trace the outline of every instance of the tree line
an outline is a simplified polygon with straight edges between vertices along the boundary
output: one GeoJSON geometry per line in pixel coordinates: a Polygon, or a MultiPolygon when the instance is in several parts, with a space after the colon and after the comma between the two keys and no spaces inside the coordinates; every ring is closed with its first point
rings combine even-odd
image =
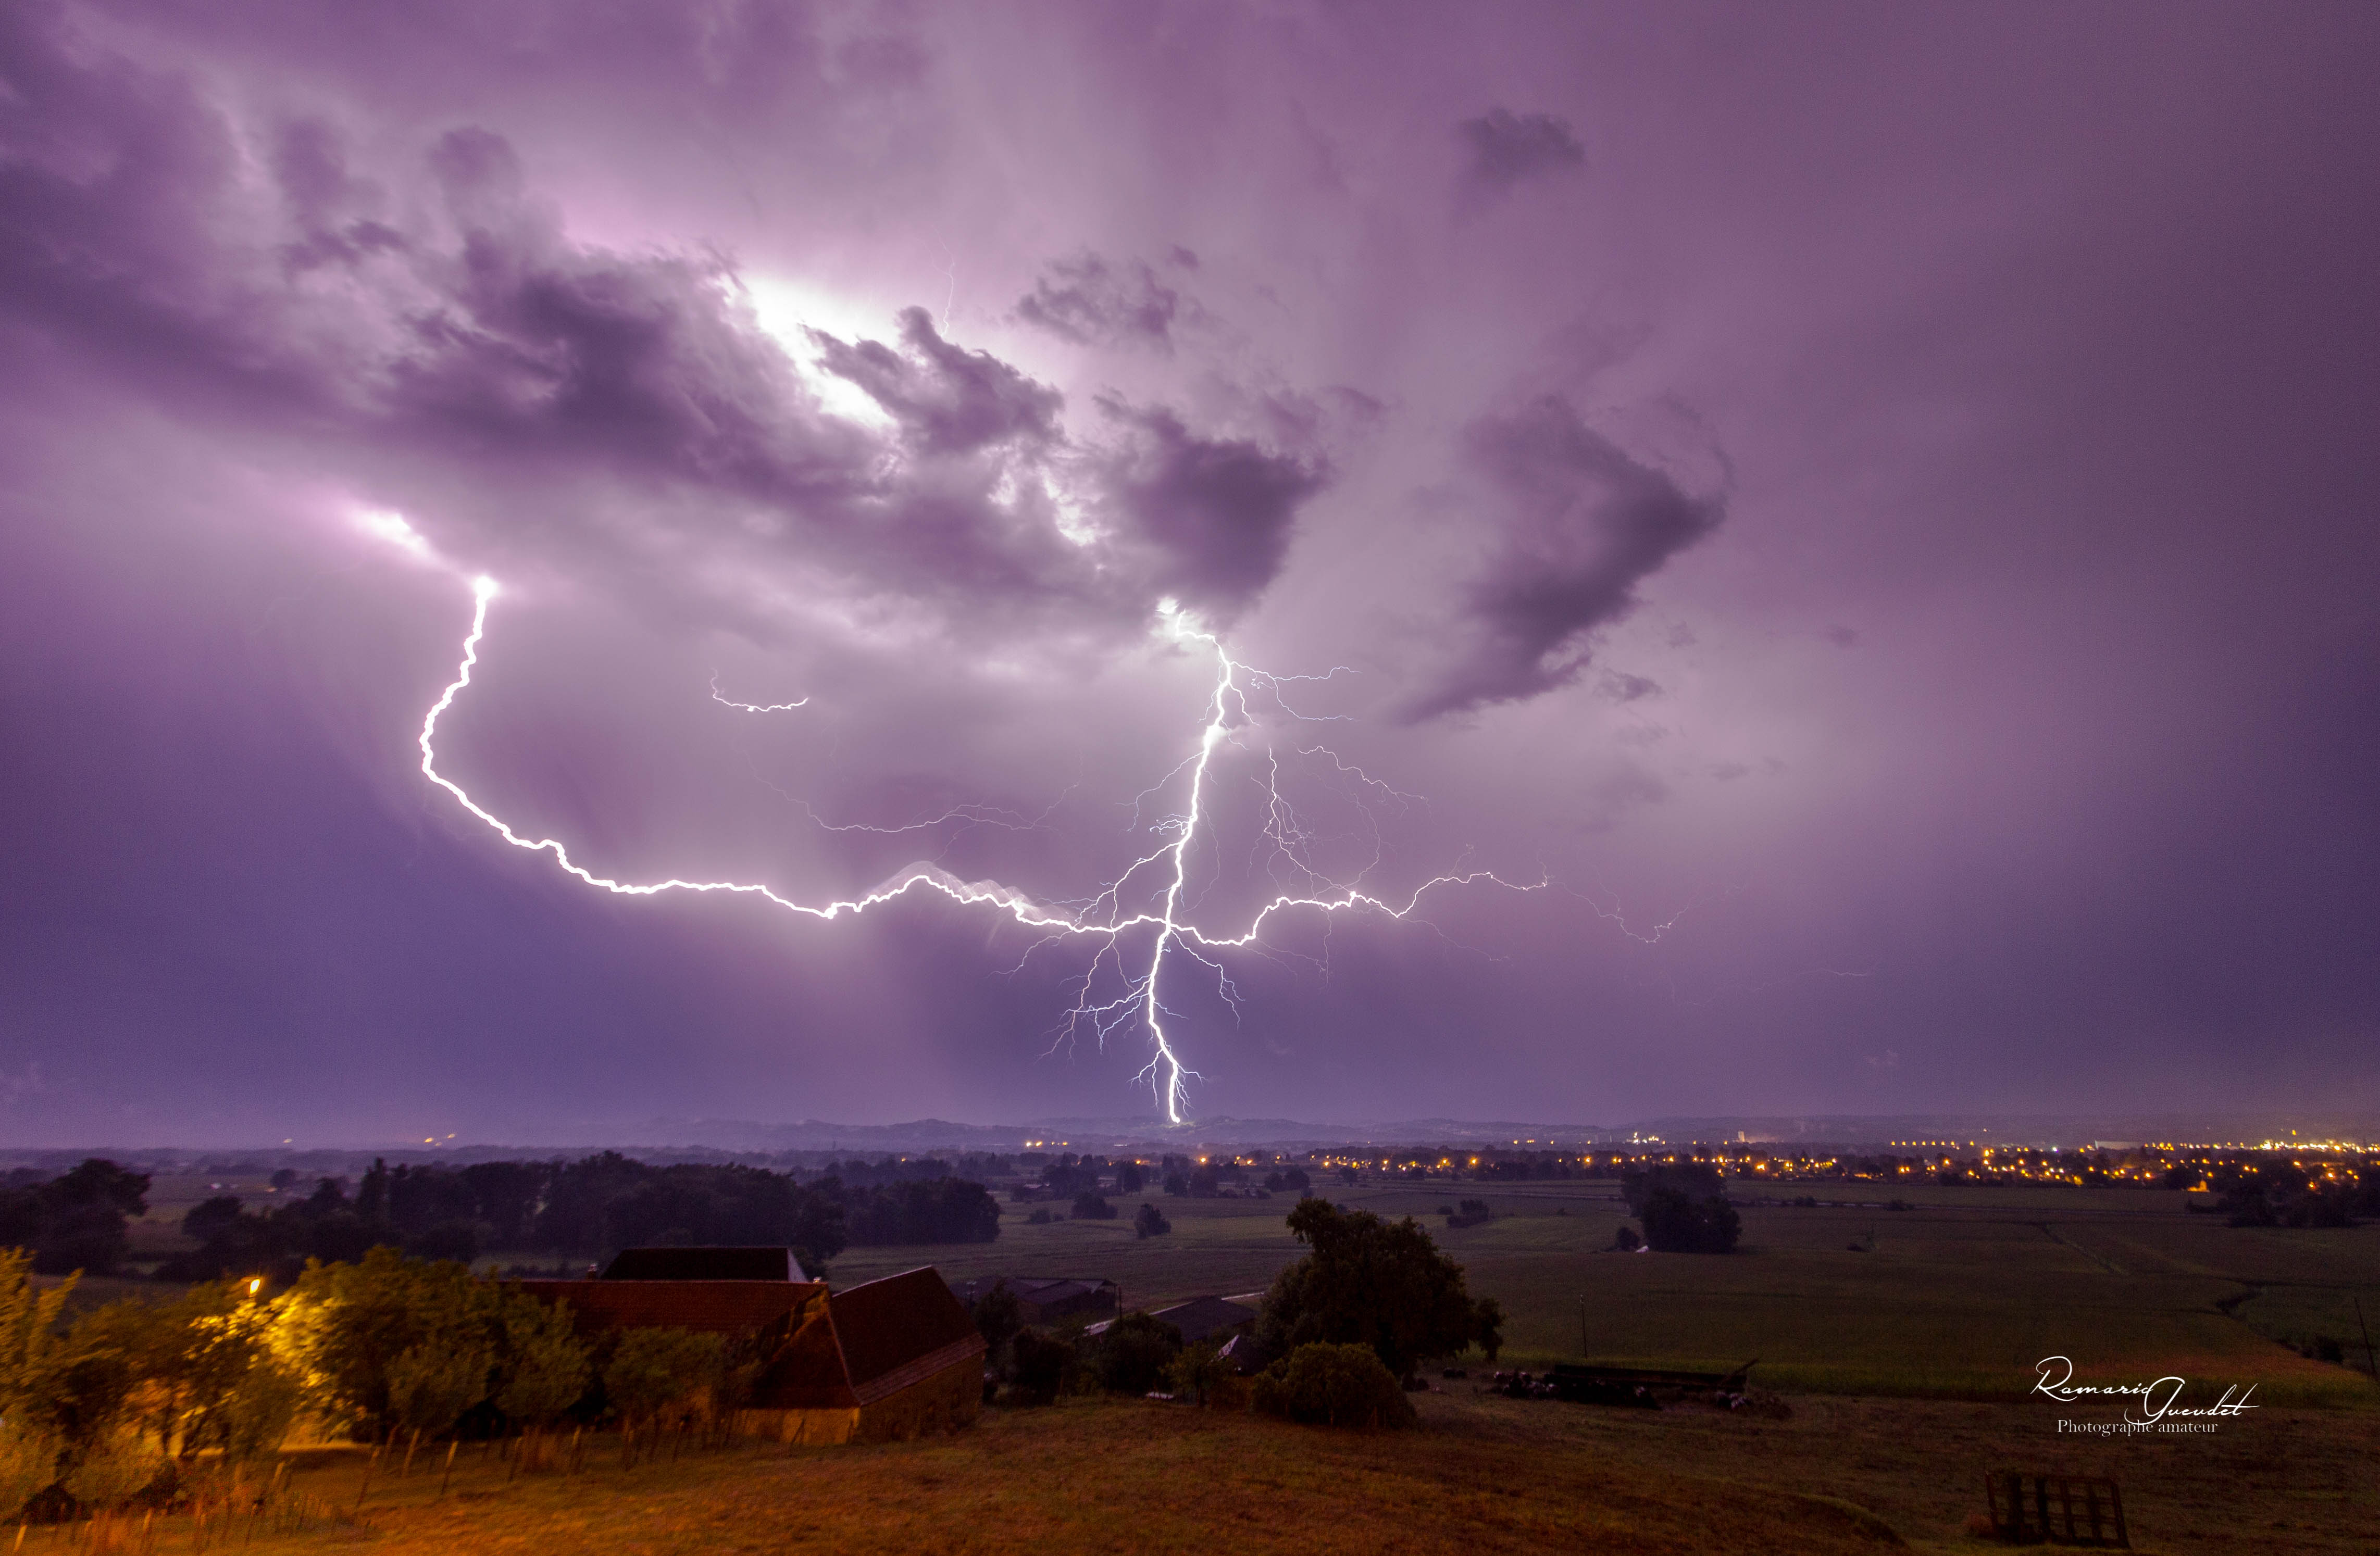
{"type": "MultiPolygon", "coordinates": [[[[376,1164],[355,1186],[329,1177],[275,1205],[254,1207],[229,1194],[208,1200],[186,1213],[182,1229],[200,1246],[164,1261],[158,1278],[186,1283],[261,1273],[285,1285],[310,1260],[353,1263],[383,1243],[419,1258],[469,1261],[488,1249],[597,1260],[627,1246],[704,1245],[790,1246],[808,1273],[819,1273],[846,1247],[986,1242],[998,1238],[1001,1207],[982,1185],[946,1172],[904,1178],[871,1168],[872,1183],[848,1183],[833,1173],[803,1184],[791,1174],[734,1164],[652,1165],[607,1151],[574,1161],[481,1163],[460,1167],[376,1164]]],[[[0,1245],[28,1248],[39,1273],[116,1273],[128,1252],[128,1219],[145,1213],[151,1177],[95,1158],[54,1179],[21,1174],[0,1189],[0,1245]]],[[[279,1188],[302,1190],[295,1173],[283,1173],[279,1188]]],[[[913,1169],[948,1168],[946,1162],[902,1164],[913,1169]]]]}

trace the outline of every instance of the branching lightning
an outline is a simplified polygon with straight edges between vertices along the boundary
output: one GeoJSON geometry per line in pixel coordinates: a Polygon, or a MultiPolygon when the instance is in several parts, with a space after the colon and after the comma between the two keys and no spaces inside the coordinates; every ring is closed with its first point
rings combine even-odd
{"type": "MultiPolygon", "coordinates": [[[[1174,1124],[1184,1122],[1187,1081],[1197,1075],[1184,1065],[1167,1023],[1182,1019],[1164,998],[1168,968],[1187,961],[1213,975],[1220,997],[1237,1015],[1241,995],[1221,959],[1228,950],[1262,947],[1263,931],[1274,914],[1305,909],[1327,915],[1358,908],[1405,919],[1433,887],[1485,882],[1523,893],[1545,889],[1546,882],[1515,886],[1485,870],[1439,875],[1419,885],[1401,904],[1318,874],[1308,853],[1309,831],[1281,792],[1279,761],[1267,750],[1269,806],[1262,834],[1293,874],[1235,935],[1211,933],[1194,924],[1193,852],[1200,844],[1215,754],[1257,722],[1247,702],[1252,690],[1278,698],[1281,683],[1330,677],[1279,677],[1236,662],[1215,635],[1200,629],[1169,602],[1161,609],[1164,627],[1178,643],[1202,645],[1215,655],[1216,679],[1197,746],[1158,787],[1188,770],[1187,807],[1147,828],[1162,840],[1084,903],[1046,905],[996,881],[967,882],[929,862],[908,864],[860,897],[812,903],[787,897],[764,883],[672,879],[639,884],[616,880],[579,864],[558,838],[523,837],[437,768],[434,742],[438,723],[470,682],[498,585],[484,574],[472,581],[474,609],[456,676],[427,711],[419,735],[422,774],[514,848],[550,854],[561,869],[585,884],[619,896],[650,896],[675,891],[752,896],[794,914],[830,922],[923,889],[967,905],[990,905],[1038,935],[1026,955],[1045,943],[1088,939],[1096,947],[1058,1030],[1061,1043],[1087,1028],[1103,1043],[1138,1024],[1153,1052],[1139,1075],[1174,1124]],[[1111,971],[1124,986],[1112,999],[1094,995],[1100,975],[1111,971]],[[1131,911],[1125,899],[1135,892],[1155,899],[1155,907],[1131,911]]],[[[1338,771],[1401,800],[1413,799],[1333,756],[1338,771]]],[[[713,699],[747,712],[789,711],[805,704],[755,705],[733,702],[719,692],[713,677],[713,699]]],[[[1312,721],[1281,704],[1289,718],[1312,721]]],[[[1310,746],[1299,754],[1332,754],[1310,746]]]]}
{"type": "Polygon", "coordinates": [[[756,705],[734,700],[725,696],[719,689],[717,672],[714,671],[710,681],[710,690],[712,700],[729,707],[754,714],[763,714],[798,709],[807,706],[809,700],[807,696],[794,702],[775,705],[756,705]]]}

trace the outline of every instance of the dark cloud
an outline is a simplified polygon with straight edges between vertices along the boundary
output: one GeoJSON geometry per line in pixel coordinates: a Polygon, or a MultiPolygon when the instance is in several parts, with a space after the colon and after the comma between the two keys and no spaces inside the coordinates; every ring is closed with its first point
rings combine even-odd
{"type": "Polygon", "coordinates": [[[1097,462],[1100,486],[1134,537],[1151,553],[1147,573],[1153,586],[1212,621],[1226,621],[1252,601],[1282,566],[1299,507],[1326,485],[1328,471],[1317,461],[1265,448],[1251,440],[1209,440],[1191,433],[1174,413],[1162,407],[1135,407],[1109,396],[1100,406],[1127,437],[1097,462]]]}
{"type": "Polygon", "coordinates": [[[1627,703],[1660,695],[1662,687],[1650,678],[1623,672],[1607,671],[1600,680],[1597,690],[1613,702],[1627,703]]]}
{"type": "MultiPolygon", "coordinates": [[[[1142,345],[1165,353],[1172,350],[1172,326],[1184,302],[1177,291],[1160,283],[1148,264],[1136,260],[1115,266],[1094,253],[1054,262],[1035,282],[1034,291],[1019,299],[1014,310],[1021,320],[1075,344],[1089,345],[1142,345]]],[[[1177,247],[1175,252],[1187,268],[1196,268],[1196,259],[1177,247]]]]}
{"type": "Polygon", "coordinates": [[[1534,696],[1574,681],[1587,665],[1585,634],[1622,616],[1635,604],[1635,586],[1674,555],[1713,532],[1724,517],[1719,500],[1690,498],[1669,475],[1640,463],[1583,423],[1566,398],[1548,394],[1511,414],[1482,416],[1463,433],[1464,464],[1486,488],[1485,520],[1493,532],[1488,566],[1466,590],[1451,634],[1452,658],[1402,711],[1410,721],[1534,696]]]}
{"type": "Polygon", "coordinates": [[[1500,195],[1529,179],[1562,175],[1585,167],[1585,150],[1567,120],[1542,112],[1518,115],[1498,106],[1478,117],[1460,122],[1455,131],[1466,152],[1465,182],[1477,190],[1500,195]]]}
{"type": "Polygon", "coordinates": [[[1062,396],[985,352],[965,350],[943,340],[922,308],[902,309],[898,320],[906,357],[872,340],[847,344],[820,331],[811,333],[821,344],[826,368],[860,387],[901,426],[905,441],[927,454],[970,453],[995,444],[1047,445],[1055,436],[1062,396]]]}
{"type": "MultiPolygon", "coordinates": [[[[627,252],[571,238],[557,208],[533,191],[505,136],[461,127],[366,176],[338,126],[316,116],[269,124],[267,176],[242,161],[232,110],[205,99],[188,78],[149,73],[65,42],[20,8],[5,20],[9,98],[0,108],[0,219],[7,306],[20,320],[97,350],[137,389],[265,438],[304,433],[328,475],[386,482],[381,496],[424,499],[419,527],[472,565],[524,564],[600,582],[649,602],[752,578],[828,574],[849,591],[925,602],[979,629],[1005,615],[1136,629],[1161,593],[1224,616],[1246,605],[1279,570],[1296,505],[1320,486],[1318,467],[1242,442],[1202,439],[1165,407],[1108,414],[1120,445],[1068,451],[1097,489],[1070,534],[1061,525],[1062,394],[991,355],[947,341],[922,308],[900,312],[896,344],[809,332],[824,370],[863,390],[892,422],[889,429],[830,414],[799,367],[741,304],[735,265],[716,253],[627,252]],[[684,565],[656,572],[657,554],[726,563],[706,586],[684,565]]],[[[1162,333],[1172,298],[1135,266],[1125,282],[1093,259],[1072,273],[1088,288],[1064,318],[1084,330],[1162,333]]]]}
{"type": "Polygon", "coordinates": [[[1862,641],[1862,634],[1855,629],[1839,624],[1828,626],[1823,634],[1828,641],[1839,648],[1849,649],[1858,647],[1862,641]]]}

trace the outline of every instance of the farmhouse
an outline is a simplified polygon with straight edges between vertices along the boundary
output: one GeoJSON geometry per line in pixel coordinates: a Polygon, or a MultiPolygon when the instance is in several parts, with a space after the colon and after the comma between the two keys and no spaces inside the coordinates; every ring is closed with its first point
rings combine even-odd
{"type": "Polygon", "coordinates": [[[760,1364],[751,1393],[735,1419],[737,1431],[790,1443],[822,1444],[908,1438],[969,1425],[979,1412],[983,1343],[966,1311],[930,1266],[832,1293],[822,1282],[720,1272],[772,1268],[760,1255],[777,1255],[776,1270],[798,1270],[783,1249],[645,1249],[626,1251],[599,1280],[522,1282],[521,1289],[543,1300],[567,1302],[583,1338],[626,1327],[674,1327],[721,1334],[753,1345],[760,1364]],[[702,1274],[641,1273],[647,1271],[702,1271],[702,1274]]]}

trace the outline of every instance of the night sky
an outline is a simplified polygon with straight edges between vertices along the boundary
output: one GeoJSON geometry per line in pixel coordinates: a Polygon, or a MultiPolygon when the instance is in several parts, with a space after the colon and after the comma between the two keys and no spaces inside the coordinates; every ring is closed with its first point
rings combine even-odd
{"type": "Polygon", "coordinates": [[[1154,1112],[1151,1037],[1130,1001],[1160,932],[1084,933],[1178,903],[1158,988],[1193,1116],[1619,1121],[1658,1114],[2380,1106],[2380,33],[2372,6],[804,6],[753,0],[391,5],[13,2],[0,11],[0,1140],[38,1143],[580,1138],[660,1117],[998,1120],[1154,1112]],[[492,815],[610,880],[736,882],[816,907],[905,877],[997,885],[1007,903],[959,903],[930,884],[831,923],[733,894],[607,895],[504,839],[421,772],[422,717],[456,675],[480,575],[497,580],[473,679],[437,725],[437,766],[492,815]],[[1213,736],[1219,645],[1239,667],[1213,736]]]}

